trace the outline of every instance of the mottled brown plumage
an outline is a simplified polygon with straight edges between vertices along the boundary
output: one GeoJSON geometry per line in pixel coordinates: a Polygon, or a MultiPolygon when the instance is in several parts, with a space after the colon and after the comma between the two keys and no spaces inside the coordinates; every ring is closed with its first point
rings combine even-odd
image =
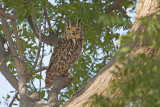
{"type": "Polygon", "coordinates": [[[71,24],[70,20],[68,20],[67,23],[65,32],[64,37],[57,45],[54,49],[54,52],[53,52],[50,60],[49,67],[48,66],[45,82],[45,87],[46,89],[51,87],[56,79],[67,74],[69,69],[79,56],[82,50],[83,39],[82,38],[82,31],[81,22],[82,21],[78,20],[76,26],[72,25],[71,24]]]}

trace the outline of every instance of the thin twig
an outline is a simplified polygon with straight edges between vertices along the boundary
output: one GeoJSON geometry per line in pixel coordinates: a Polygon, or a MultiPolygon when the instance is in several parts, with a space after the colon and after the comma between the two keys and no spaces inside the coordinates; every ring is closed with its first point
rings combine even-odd
{"type": "MultiPolygon", "coordinates": [[[[38,29],[36,25],[35,24],[35,10],[33,4],[33,3],[28,0],[27,1],[32,7],[32,13],[33,13],[31,18],[31,15],[30,15],[27,17],[28,21],[29,22],[31,27],[36,35],[39,37],[38,33],[38,29]],[[31,24],[32,22],[32,26],[31,24]]],[[[28,11],[29,11],[29,10],[28,9],[28,11]]]]}
{"type": "Polygon", "coordinates": [[[33,86],[34,91],[36,92],[36,88],[33,82],[33,80],[31,80],[31,83],[33,86]]]}
{"type": "Polygon", "coordinates": [[[38,68],[40,69],[36,70],[32,73],[28,74],[28,76],[30,76],[39,72],[44,71],[42,70],[47,70],[48,67],[44,67],[42,68],[38,68]]]}
{"type": "Polygon", "coordinates": [[[44,67],[39,69],[35,71],[33,72],[36,73],[40,72],[44,70],[47,70],[48,67],[44,67]]]}
{"type": "MultiPolygon", "coordinates": [[[[42,66],[44,55],[44,42],[43,44],[42,48],[43,46],[42,52],[41,62],[40,60],[41,63],[41,67],[39,68],[42,68],[42,66]]],[[[40,91],[41,92],[41,79],[40,77],[39,82],[39,93],[40,91]]],[[[41,71],[40,73],[39,71],[40,75],[42,75],[41,71]]],[[[41,93],[40,93],[40,95],[41,97],[41,93]]]]}
{"type": "Polygon", "coordinates": [[[9,105],[9,107],[12,107],[13,104],[19,93],[20,92],[16,92],[16,93],[9,105]]]}
{"type": "Polygon", "coordinates": [[[44,13],[45,19],[46,19],[49,26],[49,30],[51,33],[52,29],[51,24],[49,18],[48,19],[48,14],[46,10],[46,3],[44,3],[45,7],[44,5],[44,13]]]}
{"type": "Polygon", "coordinates": [[[40,24],[41,20],[40,18],[39,25],[39,34],[38,32],[39,36],[39,45],[36,59],[34,64],[31,69],[28,73],[30,74],[35,68],[37,64],[39,58],[41,47],[41,25],[40,24]]]}
{"type": "MultiPolygon", "coordinates": [[[[39,36],[38,30],[35,23],[36,22],[35,19],[36,18],[35,11],[32,1],[31,3],[33,14],[32,20],[34,28],[36,31],[36,32],[38,35],[39,36]]],[[[40,18],[40,20],[41,20],[41,19],[40,18]]]]}
{"type": "MultiPolygon", "coordinates": [[[[59,25],[63,24],[62,23],[62,20],[64,16],[64,12],[62,11],[60,19],[59,23],[60,21],[59,25]]],[[[60,30],[59,32],[59,27],[58,25],[56,32],[56,34],[61,34],[60,30]]],[[[62,0],[62,5],[64,5],[64,0],[62,0]]],[[[64,34],[64,31],[63,32],[64,34]]]]}

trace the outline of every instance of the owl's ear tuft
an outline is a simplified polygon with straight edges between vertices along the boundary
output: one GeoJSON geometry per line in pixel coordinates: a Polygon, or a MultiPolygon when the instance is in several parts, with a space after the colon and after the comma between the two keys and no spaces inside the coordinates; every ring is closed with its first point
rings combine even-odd
{"type": "Polygon", "coordinates": [[[80,18],[77,22],[76,26],[79,27],[81,27],[81,20],[80,18]]]}
{"type": "Polygon", "coordinates": [[[67,23],[66,27],[71,27],[71,22],[69,18],[67,18],[67,23]]]}

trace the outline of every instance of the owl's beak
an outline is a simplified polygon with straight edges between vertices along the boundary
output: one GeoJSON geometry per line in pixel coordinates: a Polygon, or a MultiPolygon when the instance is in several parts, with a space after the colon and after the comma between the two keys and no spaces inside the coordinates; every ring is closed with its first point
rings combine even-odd
{"type": "Polygon", "coordinates": [[[74,40],[73,38],[72,40],[75,47],[76,42],[75,38],[74,40]]]}
{"type": "Polygon", "coordinates": [[[75,35],[75,32],[73,30],[72,34],[75,35]]]}

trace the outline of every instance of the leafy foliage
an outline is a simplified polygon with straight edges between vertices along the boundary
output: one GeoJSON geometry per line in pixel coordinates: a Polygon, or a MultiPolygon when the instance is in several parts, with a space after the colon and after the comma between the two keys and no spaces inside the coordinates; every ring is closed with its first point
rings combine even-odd
{"type": "MultiPolygon", "coordinates": [[[[116,10],[106,15],[105,11],[106,11],[108,7],[112,4],[114,0],[86,0],[82,1],[76,0],[57,0],[52,3],[46,0],[2,0],[2,4],[6,5],[6,12],[12,14],[15,7],[16,11],[16,18],[17,26],[22,46],[24,53],[26,64],[26,69],[28,72],[34,63],[38,48],[38,41],[32,31],[26,19],[27,14],[31,14],[34,19],[36,24],[38,25],[39,20],[42,18],[41,24],[42,32],[47,35],[50,31],[48,25],[47,20],[50,20],[52,27],[53,32],[59,32],[58,38],[60,38],[63,36],[64,28],[68,16],[74,24],[77,20],[77,19],[81,18],[83,23],[83,30],[84,42],[83,51],[77,62],[71,67],[70,72],[73,73],[75,78],[71,84],[59,94],[60,104],[64,102],[83,85],[105,65],[111,58],[114,55],[118,48],[115,44],[119,37],[121,35],[115,31],[122,29],[126,30],[130,29],[131,25],[130,17],[128,15],[124,15],[120,12],[116,10]],[[48,18],[44,17],[44,12],[45,8],[48,14],[48,18]]],[[[41,99],[46,100],[44,86],[36,87],[34,85],[34,81],[40,80],[45,78],[45,76],[41,74],[34,74],[30,79],[27,84],[29,89],[34,91],[38,91],[40,93],[41,99]]],[[[122,3],[123,10],[127,10],[129,8],[135,9],[135,0],[129,0],[122,3]]],[[[15,68],[13,64],[13,60],[10,58],[8,58],[8,67],[16,77],[16,73],[15,68]]],[[[46,56],[49,54],[48,50],[50,50],[47,45],[44,45],[43,55],[46,56]]],[[[39,60],[37,68],[44,66],[45,61],[42,62],[43,57],[41,55],[41,61],[39,60]]],[[[2,27],[0,26],[1,34],[3,35],[2,27]]],[[[10,24],[9,28],[12,29],[10,24]]],[[[9,22],[10,23],[10,20],[6,20],[9,22]]],[[[11,36],[14,38],[14,35],[11,36]]]]}
{"type": "Polygon", "coordinates": [[[146,29],[146,33],[141,33],[141,32],[133,37],[133,34],[129,33],[124,37],[121,38],[121,43],[124,44],[128,43],[128,41],[133,41],[136,36],[136,38],[143,34],[142,44],[143,43],[147,43],[145,42],[149,39],[150,41],[147,47],[151,50],[155,50],[148,53],[141,53],[133,57],[133,55],[129,55],[127,58],[125,55],[125,51],[126,53],[129,49],[128,47],[124,47],[120,48],[118,54],[120,63],[124,66],[123,71],[117,67],[117,69],[122,72],[117,73],[113,72],[113,74],[120,77],[120,79],[113,81],[112,84],[107,92],[112,93],[118,90],[120,91],[117,94],[113,101],[113,97],[111,96],[107,98],[97,95],[92,96],[90,100],[86,103],[92,104],[92,107],[118,107],[122,106],[141,107],[149,107],[153,106],[154,107],[158,107],[160,104],[160,92],[159,94],[160,88],[159,90],[160,84],[160,71],[159,73],[160,65],[159,67],[160,61],[160,55],[155,51],[158,50],[160,49],[159,40],[160,37],[158,32],[160,28],[160,23],[159,25],[157,16],[153,16],[152,19],[147,19],[141,18],[143,19],[137,20],[142,22],[146,29]]]}
{"type": "Polygon", "coordinates": [[[128,60],[125,64],[125,68],[124,72],[119,75],[121,75],[121,79],[116,82],[113,83],[109,91],[109,92],[113,92],[118,89],[120,89],[121,90],[114,100],[112,98],[107,98],[107,99],[101,96],[96,95],[92,97],[92,99],[87,102],[92,104],[92,107],[111,107],[118,107],[124,105],[124,106],[143,107],[143,106],[148,107],[152,106],[157,107],[160,105],[159,99],[160,101],[160,93],[159,95],[160,88],[159,90],[160,85],[159,81],[160,81],[159,75],[160,75],[159,69],[160,59],[159,61],[160,56],[159,55],[156,59],[152,57],[149,58],[144,55],[145,54],[141,54],[139,55],[133,59],[128,59],[128,60]]]}

